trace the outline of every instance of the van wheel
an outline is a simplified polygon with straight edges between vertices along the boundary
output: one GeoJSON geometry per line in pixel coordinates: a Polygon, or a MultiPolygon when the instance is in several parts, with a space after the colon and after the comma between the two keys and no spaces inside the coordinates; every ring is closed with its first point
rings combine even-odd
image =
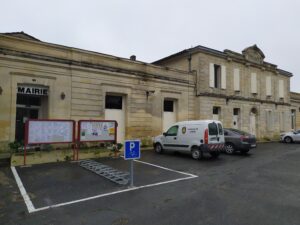
{"type": "Polygon", "coordinates": [[[228,154],[233,154],[235,150],[234,145],[231,143],[226,143],[225,146],[225,152],[228,154]]]}
{"type": "Polygon", "coordinates": [[[197,160],[202,158],[202,153],[200,149],[197,148],[199,147],[192,147],[192,158],[197,160]]]}
{"type": "Polygon", "coordinates": [[[156,145],[155,143],[155,149],[154,149],[156,153],[162,154],[161,153],[163,152],[163,148],[162,148],[161,144],[157,143],[156,145]]]}

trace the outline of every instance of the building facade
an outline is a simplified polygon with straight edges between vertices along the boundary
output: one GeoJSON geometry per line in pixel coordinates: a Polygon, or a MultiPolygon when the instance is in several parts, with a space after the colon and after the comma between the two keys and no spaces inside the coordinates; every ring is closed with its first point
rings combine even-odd
{"type": "Polygon", "coordinates": [[[183,70],[196,72],[196,94],[195,113],[197,118],[202,119],[208,119],[212,118],[221,120],[225,127],[231,127],[247,131],[260,137],[272,138],[277,136],[281,132],[291,129],[290,92],[290,83],[291,73],[280,69],[275,65],[264,61],[265,56],[261,50],[255,45],[243,50],[242,54],[228,50],[220,51],[200,46],[188,49],[154,62],[157,65],[166,66],[183,70]]]}
{"type": "Polygon", "coordinates": [[[291,93],[291,129],[294,130],[300,130],[300,93],[291,92],[290,95],[291,93]]]}
{"type": "Polygon", "coordinates": [[[126,59],[98,53],[42,42],[24,33],[0,34],[0,148],[2,152],[8,149],[8,143],[15,140],[22,141],[24,136],[24,124],[27,119],[72,119],[76,120],[85,119],[113,119],[118,121],[118,141],[122,142],[125,138],[149,138],[160,133],[171,124],[177,121],[195,119],[194,111],[194,101],[195,77],[192,73],[158,66],[137,61],[133,57],[126,59]]]}
{"type": "Polygon", "coordinates": [[[241,54],[227,50],[222,52],[200,46],[183,51],[157,61],[152,64],[138,61],[133,56],[129,59],[43,42],[23,32],[0,34],[0,152],[8,149],[8,142],[24,140],[24,124],[27,119],[113,119],[118,121],[118,143],[128,138],[139,138],[148,140],[164,131],[173,123],[177,121],[199,119],[217,119],[222,121],[225,127],[232,127],[244,130],[257,135],[259,138],[276,136],[282,131],[290,130],[294,125],[299,128],[299,94],[294,93],[290,94],[290,78],[292,74],[279,68],[275,65],[264,61],[264,53],[256,46],[252,46],[244,50],[241,54]]]}

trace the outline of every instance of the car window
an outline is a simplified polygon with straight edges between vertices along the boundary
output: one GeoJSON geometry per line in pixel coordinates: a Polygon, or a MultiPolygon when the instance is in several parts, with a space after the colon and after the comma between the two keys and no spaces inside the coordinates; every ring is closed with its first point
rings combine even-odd
{"type": "Polygon", "coordinates": [[[247,133],[247,132],[235,129],[230,129],[230,131],[232,131],[234,133],[241,135],[248,136],[252,134],[247,133]]]}
{"type": "Polygon", "coordinates": [[[167,136],[177,136],[178,128],[178,126],[172,126],[172,127],[168,129],[167,134],[167,136]]]}
{"type": "Polygon", "coordinates": [[[223,128],[221,124],[219,122],[218,125],[218,129],[219,135],[223,135],[223,128]]]}
{"type": "Polygon", "coordinates": [[[214,121],[213,123],[209,123],[208,125],[209,131],[209,135],[218,135],[218,128],[216,123],[214,121]]]}

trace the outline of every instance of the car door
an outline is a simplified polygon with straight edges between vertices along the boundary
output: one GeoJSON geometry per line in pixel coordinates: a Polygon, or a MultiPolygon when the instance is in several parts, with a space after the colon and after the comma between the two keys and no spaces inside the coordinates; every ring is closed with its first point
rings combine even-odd
{"type": "Polygon", "coordinates": [[[167,132],[164,133],[163,142],[163,148],[167,150],[178,150],[179,145],[178,140],[178,125],[176,125],[171,127],[170,127],[167,132]]]}
{"type": "Polygon", "coordinates": [[[295,141],[299,142],[300,140],[300,130],[297,130],[295,133],[294,137],[294,141],[295,141]]]}

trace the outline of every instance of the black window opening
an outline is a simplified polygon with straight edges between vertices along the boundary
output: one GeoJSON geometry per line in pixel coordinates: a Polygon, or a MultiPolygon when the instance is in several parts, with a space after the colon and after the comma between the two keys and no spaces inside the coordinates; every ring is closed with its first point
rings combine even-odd
{"type": "Polygon", "coordinates": [[[239,115],[240,109],[238,108],[234,108],[233,111],[233,115],[237,115],[235,116],[239,115]]]}
{"type": "Polygon", "coordinates": [[[215,63],[214,68],[214,87],[217,88],[221,88],[221,67],[220,65],[216,65],[215,63]]]}
{"type": "Polygon", "coordinates": [[[220,107],[213,107],[213,114],[217,115],[220,114],[220,107]]]}
{"type": "Polygon", "coordinates": [[[41,106],[41,97],[39,96],[26,95],[22,94],[17,94],[17,105],[24,105],[28,107],[33,106],[41,106]]]}
{"type": "Polygon", "coordinates": [[[164,112],[174,112],[174,101],[170,100],[164,100],[164,112]]]}
{"type": "Polygon", "coordinates": [[[108,109],[122,109],[122,96],[116,96],[110,95],[106,95],[105,100],[105,108],[108,109]]]}

